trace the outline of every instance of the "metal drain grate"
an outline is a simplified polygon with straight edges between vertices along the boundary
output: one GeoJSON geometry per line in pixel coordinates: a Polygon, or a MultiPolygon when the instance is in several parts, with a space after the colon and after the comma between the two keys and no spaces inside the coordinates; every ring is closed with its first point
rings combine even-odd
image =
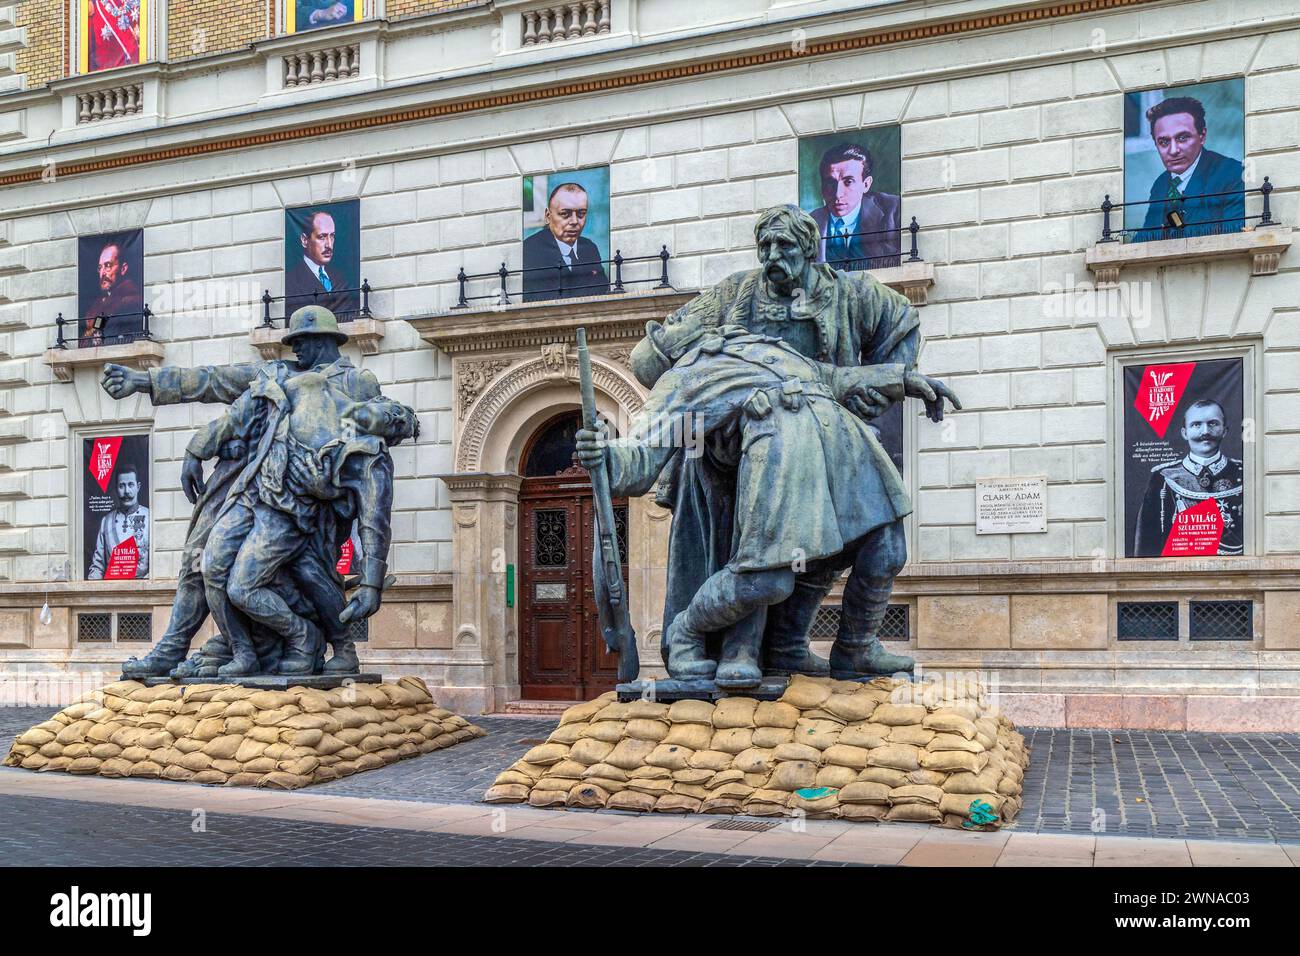
{"type": "Polygon", "coordinates": [[[1163,602],[1117,602],[1117,639],[1122,641],[1135,640],[1163,640],[1178,641],[1178,605],[1176,601],[1163,602]]]}
{"type": "Polygon", "coordinates": [[[713,829],[758,832],[765,832],[775,828],[780,825],[775,822],[726,820],[711,824],[705,829],[713,829]]]}
{"type": "Polygon", "coordinates": [[[1193,640],[1253,640],[1253,601],[1189,601],[1189,637],[1193,640]]]}

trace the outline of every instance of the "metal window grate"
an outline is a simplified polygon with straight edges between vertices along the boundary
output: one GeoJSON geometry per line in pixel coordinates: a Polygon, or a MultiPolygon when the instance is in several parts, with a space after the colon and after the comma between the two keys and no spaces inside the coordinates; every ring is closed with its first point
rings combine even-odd
{"type": "Polygon", "coordinates": [[[708,825],[707,829],[759,832],[765,832],[776,828],[779,824],[775,822],[761,821],[725,820],[708,825]]]}
{"type": "Polygon", "coordinates": [[[122,642],[152,642],[152,612],[144,613],[120,613],[117,617],[117,641],[122,642]]]}
{"type": "Polygon", "coordinates": [[[1117,640],[1178,640],[1178,605],[1176,601],[1147,602],[1117,602],[1117,640]]]}
{"type": "Polygon", "coordinates": [[[349,622],[349,631],[348,636],[354,643],[368,642],[369,638],[369,618],[357,620],[355,619],[349,622]]]}
{"type": "Polygon", "coordinates": [[[879,638],[884,641],[906,641],[910,640],[909,627],[909,605],[898,603],[888,605],[880,629],[879,638]]]}
{"type": "Polygon", "coordinates": [[[839,606],[833,605],[822,605],[817,611],[809,630],[808,639],[812,641],[833,641],[837,635],[841,610],[839,606]]]}
{"type": "Polygon", "coordinates": [[[111,641],[112,617],[111,613],[78,613],[77,618],[77,642],[107,642],[111,641]]]}
{"type": "Polygon", "coordinates": [[[1189,601],[1189,637],[1193,640],[1253,640],[1253,601],[1189,601]]]}

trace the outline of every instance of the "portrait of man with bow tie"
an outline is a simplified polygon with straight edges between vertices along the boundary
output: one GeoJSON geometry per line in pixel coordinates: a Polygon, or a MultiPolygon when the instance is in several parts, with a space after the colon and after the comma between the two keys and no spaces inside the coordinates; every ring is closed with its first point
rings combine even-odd
{"type": "Polygon", "coordinates": [[[1244,552],[1245,493],[1246,477],[1243,459],[1243,366],[1240,358],[1161,365],[1131,366],[1125,369],[1127,401],[1125,432],[1129,463],[1125,480],[1129,519],[1127,557],[1241,556],[1244,552]]]}
{"type": "Polygon", "coordinates": [[[307,305],[320,305],[332,311],[341,322],[356,319],[360,308],[359,223],[359,200],[352,200],[286,209],[285,262],[285,315],[307,305]]]}

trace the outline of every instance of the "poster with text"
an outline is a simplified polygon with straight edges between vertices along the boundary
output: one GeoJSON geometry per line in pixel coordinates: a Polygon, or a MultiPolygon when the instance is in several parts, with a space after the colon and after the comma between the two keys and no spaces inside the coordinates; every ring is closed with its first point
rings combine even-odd
{"type": "Polygon", "coordinates": [[[148,498],[149,437],[144,435],[103,435],[83,439],[82,500],[83,567],[86,580],[123,580],[142,579],[149,577],[151,526],[148,498]]]}
{"type": "Polygon", "coordinates": [[[1126,366],[1124,370],[1124,487],[1125,551],[1126,557],[1194,557],[1244,554],[1245,484],[1243,461],[1244,367],[1240,358],[1126,366]]]}
{"type": "Polygon", "coordinates": [[[340,322],[356,319],[360,313],[360,246],[359,199],[324,203],[285,209],[285,320],[297,309],[309,305],[320,305],[332,311],[340,322]]]}
{"type": "Polygon", "coordinates": [[[81,74],[138,64],[148,59],[148,23],[150,11],[150,0],[78,0],[79,65],[81,74]]]}
{"type": "MultiPolygon", "coordinates": [[[[535,301],[606,294],[611,290],[608,263],[610,259],[609,174],[608,166],[525,177],[522,183],[523,301],[535,301]]],[[[629,264],[629,270],[644,263],[629,264]]]]}
{"type": "Polygon", "coordinates": [[[143,274],[144,254],[143,230],[136,229],[121,232],[78,237],[78,344],[84,347],[132,342],[143,330],[144,286],[143,274]]]}
{"type": "Polygon", "coordinates": [[[286,32],[291,33],[327,27],[361,20],[364,7],[363,0],[291,0],[287,10],[286,32]]]}
{"type": "Polygon", "coordinates": [[[1244,78],[1152,90],[1125,93],[1124,182],[1125,186],[1123,226],[1130,241],[1145,241],[1237,232],[1245,225],[1244,168],[1244,78]]]}
{"type": "Polygon", "coordinates": [[[799,172],[799,206],[816,220],[821,236],[818,260],[844,272],[898,266],[900,259],[902,218],[901,203],[901,149],[900,126],[894,125],[803,137],[798,142],[799,172]]]}

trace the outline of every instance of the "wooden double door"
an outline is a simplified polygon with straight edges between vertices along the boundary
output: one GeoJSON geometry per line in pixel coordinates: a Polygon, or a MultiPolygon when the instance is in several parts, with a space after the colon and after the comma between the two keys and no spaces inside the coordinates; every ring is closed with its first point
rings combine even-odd
{"type": "MultiPolygon", "coordinates": [[[[524,699],[587,700],[613,689],[617,681],[618,657],[606,648],[594,602],[592,574],[593,524],[593,498],[586,472],[576,467],[549,478],[525,478],[520,492],[520,578],[519,585],[521,694],[524,699]]],[[[627,581],[627,506],[624,500],[614,501],[624,577],[627,581]]]]}

